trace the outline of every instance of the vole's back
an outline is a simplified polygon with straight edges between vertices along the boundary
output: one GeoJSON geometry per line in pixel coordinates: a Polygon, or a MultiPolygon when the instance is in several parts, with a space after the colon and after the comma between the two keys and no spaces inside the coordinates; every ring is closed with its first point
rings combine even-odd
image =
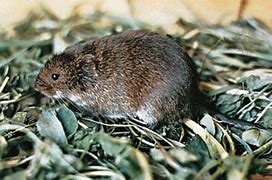
{"type": "Polygon", "coordinates": [[[160,121],[175,121],[187,117],[196,118],[201,111],[196,101],[198,97],[197,82],[197,74],[195,65],[192,61],[179,45],[173,40],[165,36],[160,35],[156,33],[144,31],[129,31],[121,34],[108,36],[101,38],[97,38],[77,44],[66,49],[63,53],[72,54],[81,54],[81,56],[92,56],[92,66],[94,81],[93,86],[78,91],[77,95],[83,100],[80,102],[74,102],[95,113],[109,116],[134,116],[150,124],[160,121]]]}

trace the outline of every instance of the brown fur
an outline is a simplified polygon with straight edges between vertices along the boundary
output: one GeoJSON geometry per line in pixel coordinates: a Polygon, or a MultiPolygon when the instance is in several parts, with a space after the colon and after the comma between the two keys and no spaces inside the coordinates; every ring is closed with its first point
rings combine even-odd
{"type": "Polygon", "coordinates": [[[66,48],[62,54],[56,55],[49,60],[39,74],[37,79],[36,86],[44,95],[56,97],[56,91],[60,91],[58,95],[70,101],[90,112],[107,116],[126,116],[137,117],[149,124],[155,124],[162,121],[174,121],[181,120],[186,117],[197,118],[202,111],[202,106],[198,104],[200,96],[197,86],[197,74],[195,65],[191,59],[175,41],[167,37],[154,32],[142,31],[128,31],[120,34],[87,40],[66,48]],[[57,73],[61,75],[58,80],[51,79],[52,73],[57,73]]]}

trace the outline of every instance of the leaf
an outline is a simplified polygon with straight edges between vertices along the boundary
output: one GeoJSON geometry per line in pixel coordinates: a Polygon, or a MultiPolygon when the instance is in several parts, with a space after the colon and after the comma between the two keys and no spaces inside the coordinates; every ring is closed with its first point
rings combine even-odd
{"type": "Polygon", "coordinates": [[[227,152],[219,142],[205,130],[198,124],[195,122],[191,120],[187,120],[183,123],[195,133],[201,137],[204,142],[205,142],[210,154],[212,158],[217,159],[224,159],[230,155],[227,152]]]}
{"type": "Polygon", "coordinates": [[[223,163],[227,172],[226,175],[228,180],[235,179],[243,179],[243,168],[245,167],[245,163],[247,159],[251,160],[251,158],[247,156],[248,157],[240,157],[234,156],[230,156],[226,159],[225,159],[223,163]]]}
{"type": "Polygon", "coordinates": [[[253,154],[253,152],[250,146],[243,140],[237,135],[233,133],[232,136],[232,137],[238,141],[238,142],[242,144],[244,148],[249,154],[253,154]]]}
{"type": "Polygon", "coordinates": [[[222,88],[211,90],[208,94],[208,96],[214,96],[220,94],[222,94],[229,90],[231,90],[235,88],[235,86],[223,86],[222,88]]]}
{"type": "MultiPolygon", "coordinates": [[[[0,64],[0,68],[5,66],[10,63],[15,59],[21,57],[19,56],[24,56],[24,54],[28,52],[25,51],[28,49],[24,49],[22,50],[17,52],[9,57],[10,58],[5,59],[1,59],[0,64]]],[[[0,46],[1,48],[1,43],[2,43],[4,42],[0,42],[0,46]]]]}
{"type": "Polygon", "coordinates": [[[207,130],[213,135],[215,135],[215,126],[211,116],[207,114],[205,114],[203,118],[200,120],[200,124],[206,126],[207,130]]]}
{"type": "Polygon", "coordinates": [[[57,143],[61,145],[65,145],[67,144],[67,140],[63,129],[62,125],[56,116],[54,112],[55,111],[49,110],[48,111],[44,111],[41,115],[38,122],[36,124],[38,130],[41,136],[49,138],[53,140],[57,143]]]}
{"type": "Polygon", "coordinates": [[[72,137],[75,133],[78,127],[78,123],[75,115],[72,111],[65,106],[63,106],[57,110],[57,116],[61,123],[64,129],[65,133],[68,138],[68,139],[72,137]]]}
{"type": "Polygon", "coordinates": [[[247,88],[252,91],[261,89],[268,85],[272,83],[272,80],[262,80],[259,76],[253,75],[250,76],[242,80],[242,82],[244,82],[247,88]]]}
{"type": "Polygon", "coordinates": [[[226,94],[224,94],[219,96],[216,103],[218,106],[220,112],[224,114],[229,115],[231,117],[235,115],[235,114],[240,108],[243,102],[243,97],[241,96],[232,95],[226,94]]]}
{"type": "Polygon", "coordinates": [[[228,54],[236,55],[240,55],[247,56],[255,58],[260,59],[271,61],[272,61],[272,57],[271,54],[264,53],[260,53],[243,50],[235,49],[225,49],[227,50],[222,50],[221,53],[228,54]]]}
{"type": "Polygon", "coordinates": [[[116,138],[113,138],[106,134],[101,132],[98,132],[96,136],[96,140],[100,143],[103,149],[106,153],[111,155],[115,157],[115,163],[118,168],[132,179],[140,179],[138,180],[145,179],[152,179],[152,176],[148,162],[144,155],[138,150],[116,138]]]}
{"type": "Polygon", "coordinates": [[[267,130],[255,129],[249,129],[251,130],[244,131],[242,134],[242,139],[246,142],[248,143],[259,147],[264,144],[270,139],[272,138],[272,132],[267,130]]]}
{"type": "Polygon", "coordinates": [[[0,159],[2,159],[2,155],[4,154],[6,147],[7,149],[8,144],[5,138],[1,135],[0,136],[0,159]]]}
{"type": "Polygon", "coordinates": [[[152,159],[157,160],[155,161],[160,161],[164,160],[164,157],[162,152],[161,151],[161,150],[154,148],[152,150],[151,148],[151,153],[152,159]]]}
{"type": "Polygon", "coordinates": [[[53,41],[53,52],[56,53],[62,52],[68,45],[63,38],[61,33],[56,33],[58,34],[55,34],[53,41]]]}
{"type": "Polygon", "coordinates": [[[46,170],[45,178],[41,178],[44,179],[52,179],[52,174],[63,174],[63,175],[71,173],[77,173],[76,169],[78,169],[82,168],[82,164],[80,160],[73,155],[71,154],[64,154],[60,147],[56,144],[54,142],[47,140],[40,145],[35,147],[35,154],[31,160],[30,166],[28,168],[28,174],[30,179],[37,179],[34,177],[37,177],[42,170],[46,170]]]}
{"type": "Polygon", "coordinates": [[[23,124],[24,124],[27,116],[27,112],[17,112],[12,118],[13,121],[22,123],[23,124]]]}
{"type": "Polygon", "coordinates": [[[208,149],[206,145],[202,139],[201,140],[200,136],[196,135],[197,136],[194,136],[190,142],[185,148],[187,151],[192,153],[197,156],[197,157],[199,160],[198,168],[205,166],[211,159],[209,153],[208,149]]]}
{"type": "MultiPolygon", "coordinates": [[[[74,134],[73,143],[76,148],[83,149],[87,151],[90,149],[91,144],[93,144],[96,137],[96,135],[94,131],[90,131],[89,128],[87,132],[87,130],[81,130],[77,131],[75,135],[74,134]]],[[[94,148],[90,151],[95,152],[94,147],[94,145],[92,145],[92,148],[94,148]]]]}
{"type": "Polygon", "coordinates": [[[180,148],[178,149],[177,147],[176,149],[172,149],[170,150],[170,154],[174,157],[181,163],[186,163],[194,161],[197,161],[198,159],[199,158],[195,155],[184,149],[180,148]]]}
{"type": "Polygon", "coordinates": [[[12,173],[10,175],[3,177],[3,180],[13,180],[14,179],[19,180],[23,180],[27,179],[27,171],[25,170],[21,171],[20,171],[12,173]]]}
{"type": "Polygon", "coordinates": [[[270,109],[268,109],[265,113],[263,117],[262,117],[260,121],[263,126],[263,127],[272,129],[272,119],[271,121],[272,117],[272,110],[270,109]]]}
{"type": "Polygon", "coordinates": [[[230,168],[227,173],[227,179],[230,180],[237,179],[241,179],[242,180],[243,178],[243,173],[239,170],[234,168],[230,168]]]}

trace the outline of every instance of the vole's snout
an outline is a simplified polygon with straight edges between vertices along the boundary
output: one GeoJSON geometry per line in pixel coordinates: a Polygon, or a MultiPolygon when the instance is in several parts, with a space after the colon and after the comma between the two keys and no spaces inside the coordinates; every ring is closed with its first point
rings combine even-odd
{"type": "Polygon", "coordinates": [[[36,81],[34,85],[34,88],[42,94],[46,95],[47,96],[53,96],[54,94],[53,87],[50,85],[46,83],[42,80],[39,78],[39,75],[37,79],[36,80],[36,81]]]}
{"type": "Polygon", "coordinates": [[[46,85],[45,84],[45,83],[40,80],[40,75],[38,75],[36,79],[34,84],[34,88],[39,91],[41,91],[41,87],[46,85]]]}
{"type": "Polygon", "coordinates": [[[37,84],[38,79],[36,79],[34,85],[34,89],[38,90],[39,92],[39,86],[37,84]]]}
{"type": "Polygon", "coordinates": [[[34,89],[38,91],[39,91],[39,87],[37,81],[39,80],[37,79],[36,78],[34,85],[34,89]]]}

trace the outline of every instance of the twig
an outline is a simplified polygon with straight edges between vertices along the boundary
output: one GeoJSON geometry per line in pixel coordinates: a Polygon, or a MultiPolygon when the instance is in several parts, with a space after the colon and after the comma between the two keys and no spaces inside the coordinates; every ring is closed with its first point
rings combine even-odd
{"type": "Polygon", "coordinates": [[[263,153],[267,150],[271,149],[272,147],[272,140],[269,141],[265,144],[260,147],[254,151],[253,150],[253,155],[256,156],[257,156],[263,153]]]}
{"type": "Polygon", "coordinates": [[[6,76],[2,84],[1,83],[0,92],[1,94],[3,90],[7,83],[9,79],[8,75],[7,78],[6,76]]]}

